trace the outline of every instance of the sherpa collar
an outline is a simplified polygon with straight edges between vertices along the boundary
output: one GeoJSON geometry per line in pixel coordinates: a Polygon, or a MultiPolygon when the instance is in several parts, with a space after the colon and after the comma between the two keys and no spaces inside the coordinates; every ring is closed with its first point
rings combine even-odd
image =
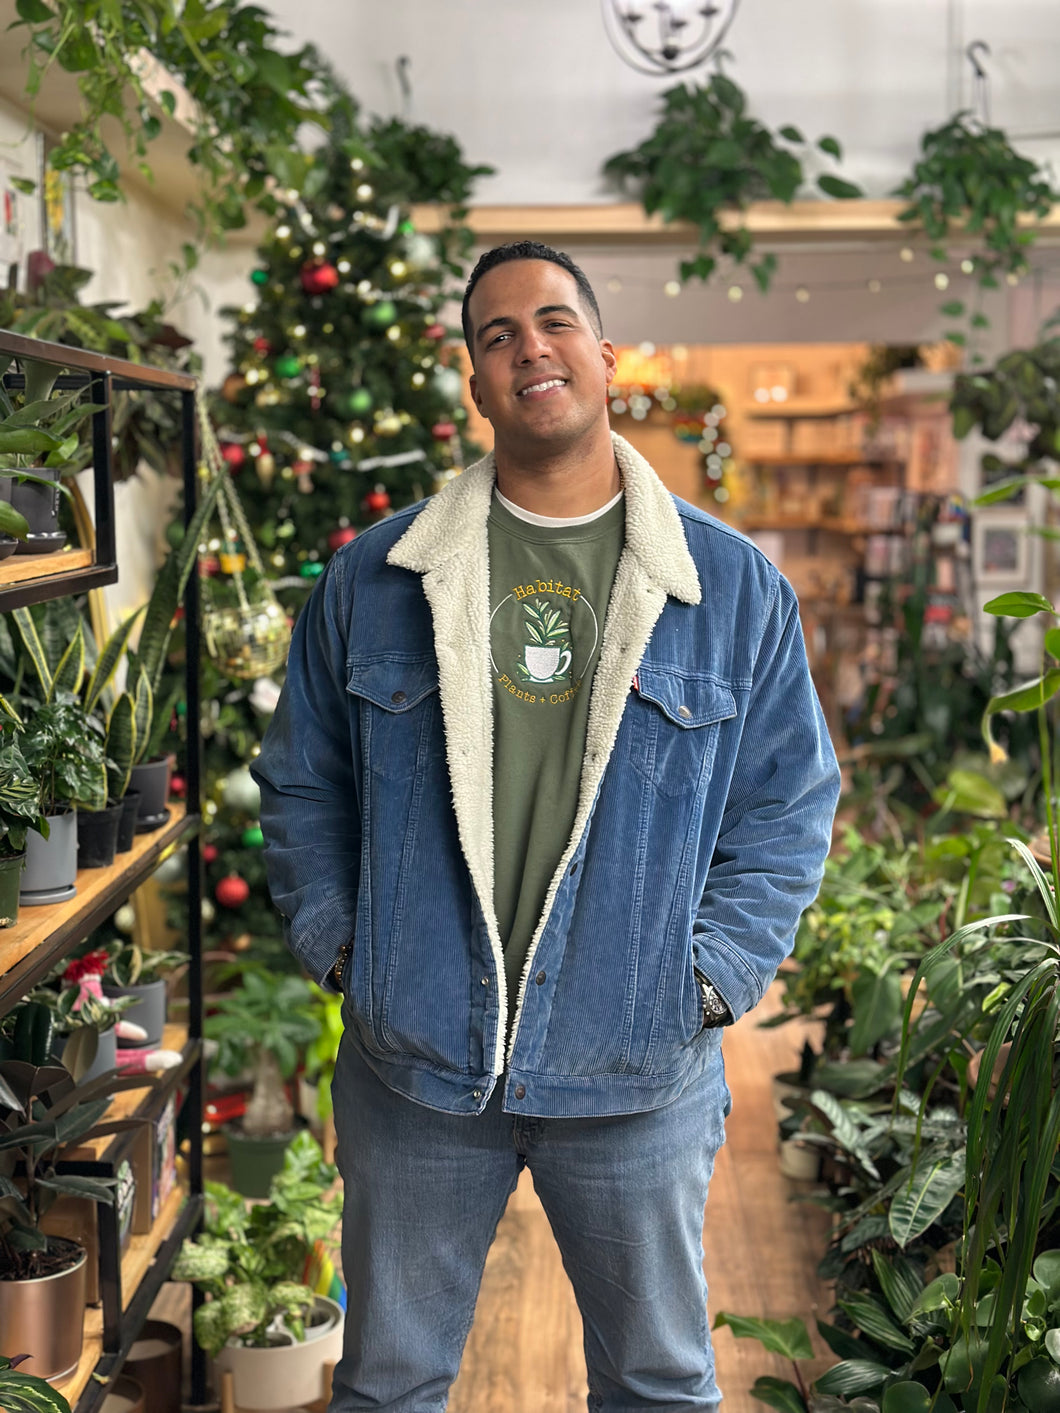
{"type": "MultiPolygon", "coordinates": [[[[686,604],[698,604],[703,596],[698,575],[672,498],[646,460],[623,438],[612,432],[612,440],[625,492],[626,547],[652,583],[686,604]]],[[[427,505],[389,552],[388,562],[423,574],[458,556],[466,555],[480,540],[483,525],[487,522],[496,475],[495,455],[490,453],[447,484],[427,505]]]]}

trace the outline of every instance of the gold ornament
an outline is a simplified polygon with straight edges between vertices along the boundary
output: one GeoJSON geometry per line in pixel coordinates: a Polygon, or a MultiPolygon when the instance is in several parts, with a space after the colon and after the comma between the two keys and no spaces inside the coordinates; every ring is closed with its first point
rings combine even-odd
{"type": "Polygon", "coordinates": [[[375,419],[374,425],[376,433],[381,436],[386,437],[397,435],[401,429],[401,421],[398,415],[391,411],[382,414],[375,419]]]}
{"type": "Polygon", "coordinates": [[[268,489],[274,478],[276,468],[275,457],[269,452],[265,452],[258,457],[256,464],[257,473],[262,484],[268,489]]]}
{"type": "Polygon", "coordinates": [[[205,645],[211,659],[220,670],[237,679],[253,679],[271,674],[286,662],[291,632],[285,611],[266,588],[244,606],[236,604],[207,608],[203,615],[202,627],[205,645]]]}

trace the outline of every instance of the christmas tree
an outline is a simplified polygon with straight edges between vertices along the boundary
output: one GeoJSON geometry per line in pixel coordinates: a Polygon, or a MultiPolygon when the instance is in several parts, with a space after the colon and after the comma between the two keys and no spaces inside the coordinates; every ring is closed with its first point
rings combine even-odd
{"type": "MultiPolygon", "coordinates": [[[[365,127],[337,121],[328,147],[317,154],[302,190],[284,192],[281,210],[257,253],[244,306],[230,310],[232,366],[212,411],[220,444],[268,582],[292,620],[330,556],[364,527],[438,489],[464,462],[462,375],[447,363],[447,344],[461,332],[442,323],[442,310],[467,263],[472,237],[461,221],[473,181],[489,168],[467,166],[454,139],[393,120],[365,127]],[[431,237],[415,230],[408,214],[413,202],[451,207],[449,224],[431,237]]],[[[262,859],[257,790],[248,772],[275,703],[281,674],[240,673],[234,655],[215,651],[203,677],[207,899],[204,936],[208,948],[250,950],[273,965],[290,965],[277,915],[269,902],[262,859]]],[[[258,591],[253,551],[231,521],[208,541],[201,561],[205,628],[232,612],[237,590],[258,591]]],[[[184,782],[178,772],[172,789],[179,798],[184,782]]]]}

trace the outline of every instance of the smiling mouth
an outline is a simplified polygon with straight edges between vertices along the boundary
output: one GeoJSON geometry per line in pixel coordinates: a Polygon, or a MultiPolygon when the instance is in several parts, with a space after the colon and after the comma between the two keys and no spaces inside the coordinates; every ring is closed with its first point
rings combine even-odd
{"type": "Polygon", "coordinates": [[[517,395],[520,399],[544,394],[565,386],[567,380],[559,378],[551,378],[540,381],[520,390],[517,395]]]}

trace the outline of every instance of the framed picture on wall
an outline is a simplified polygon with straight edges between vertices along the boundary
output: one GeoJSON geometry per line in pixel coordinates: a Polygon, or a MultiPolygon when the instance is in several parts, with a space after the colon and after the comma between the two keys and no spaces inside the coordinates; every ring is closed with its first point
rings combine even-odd
{"type": "Polygon", "coordinates": [[[1027,522],[1025,516],[980,510],[974,514],[972,525],[973,567],[975,580],[981,584],[1002,584],[1013,586],[1026,578],[1029,568],[1027,522]]]}
{"type": "Polygon", "coordinates": [[[76,214],[72,177],[70,173],[57,171],[49,165],[48,156],[53,144],[41,134],[39,141],[39,169],[38,190],[40,201],[40,227],[42,244],[48,256],[57,264],[75,265],[77,260],[76,214]]]}

